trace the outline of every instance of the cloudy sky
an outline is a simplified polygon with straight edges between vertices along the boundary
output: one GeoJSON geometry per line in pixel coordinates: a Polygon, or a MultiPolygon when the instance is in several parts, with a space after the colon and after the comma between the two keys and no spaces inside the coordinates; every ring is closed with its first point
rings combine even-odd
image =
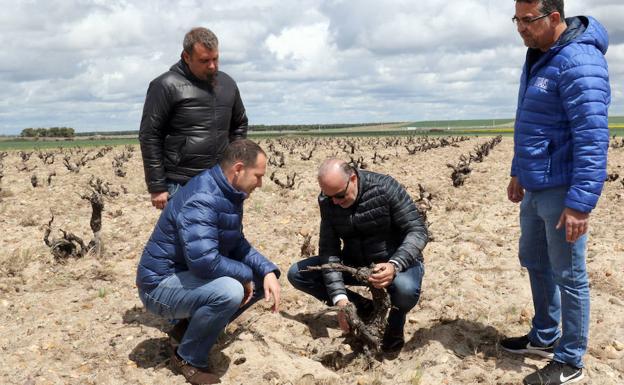
{"type": "MultiPolygon", "coordinates": [[[[16,134],[26,127],[70,126],[79,131],[138,130],[146,90],[149,81],[165,71],[180,58],[182,36],[193,26],[204,26],[213,30],[220,39],[220,69],[228,73],[237,81],[252,124],[300,124],[430,120],[514,117],[518,81],[525,50],[509,18],[515,13],[513,0],[374,0],[229,0],[225,1],[181,0],[0,0],[0,134],[16,134]]],[[[624,115],[623,91],[624,71],[624,2],[620,0],[566,0],[567,15],[591,15],[599,19],[610,32],[609,60],[613,99],[610,115],[624,115]]]]}

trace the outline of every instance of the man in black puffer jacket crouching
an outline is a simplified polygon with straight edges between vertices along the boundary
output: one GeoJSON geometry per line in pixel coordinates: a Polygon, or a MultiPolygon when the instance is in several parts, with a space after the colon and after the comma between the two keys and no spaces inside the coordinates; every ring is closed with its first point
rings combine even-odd
{"type": "MultiPolygon", "coordinates": [[[[384,351],[399,351],[404,343],[404,326],[407,314],[418,302],[424,270],[422,253],[428,239],[425,221],[407,192],[395,179],[389,176],[354,168],[340,159],[327,159],[319,168],[318,179],[321,190],[319,201],[321,217],[319,248],[319,255],[297,262],[289,268],[288,279],[293,286],[327,303],[341,308],[352,302],[360,311],[371,302],[344,286],[358,284],[350,274],[336,271],[304,271],[309,267],[329,263],[341,263],[353,267],[375,266],[369,280],[374,287],[387,289],[392,305],[382,346],[384,351]]],[[[349,328],[344,311],[339,311],[338,316],[340,327],[346,332],[349,328]]]]}

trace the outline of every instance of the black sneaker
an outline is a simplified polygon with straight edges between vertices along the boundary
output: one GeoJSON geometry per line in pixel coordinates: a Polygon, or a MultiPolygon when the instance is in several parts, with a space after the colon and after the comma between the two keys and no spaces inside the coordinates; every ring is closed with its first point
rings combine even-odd
{"type": "Polygon", "coordinates": [[[388,353],[400,352],[403,347],[405,343],[404,336],[404,332],[403,328],[395,329],[388,327],[385,331],[382,341],[382,351],[388,353]]]}
{"type": "Polygon", "coordinates": [[[582,368],[577,368],[568,364],[562,363],[555,361],[550,361],[544,368],[540,369],[524,378],[523,383],[525,385],[559,385],[575,383],[583,379],[584,375],[582,368]]]}
{"type": "Polygon", "coordinates": [[[553,358],[554,344],[546,347],[543,347],[532,345],[527,335],[519,337],[506,338],[500,341],[500,344],[503,349],[509,352],[517,354],[533,354],[538,355],[542,357],[551,359],[553,358]]]}

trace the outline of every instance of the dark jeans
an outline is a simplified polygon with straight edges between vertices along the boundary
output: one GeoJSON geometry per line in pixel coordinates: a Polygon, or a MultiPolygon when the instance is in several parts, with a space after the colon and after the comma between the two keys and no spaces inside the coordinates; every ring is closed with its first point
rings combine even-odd
{"type": "MultiPolygon", "coordinates": [[[[418,302],[421,290],[421,285],[424,272],[424,268],[423,264],[419,262],[418,264],[398,273],[392,283],[387,288],[390,298],[392,306],[388,319],[388,328],[392,330],[402,330],[405,323],[406,315],[418,302]]],[[[319,300],[333,306],[333,304],[327,292],[321,271],[303,271],[309,266],[316,266],[321,265],[321,261],[318,256],[314,256],[296,263],[291,266],[287,276],[289,281],[295,288],[313,296],[319,300]]],[[[344,272],[342,274],[345,285],[350,286],[361,286],[362,284],[356,281],[351,274],[344,272]]],[[[359,294],[347,289],[347,295],[350,301],[356,304],[363,299],[359,294]]]]}

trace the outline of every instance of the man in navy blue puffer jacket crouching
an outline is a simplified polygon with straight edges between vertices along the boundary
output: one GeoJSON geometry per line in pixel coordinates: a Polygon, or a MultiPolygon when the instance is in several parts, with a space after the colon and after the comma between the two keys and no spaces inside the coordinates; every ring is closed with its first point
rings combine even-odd
{"type": "Polygon", "coordinates": [[[219,164],[194,177],[176,193],[165,207],[143,252],[138,268],[136,281],[141,299],[148,311],[169,319],[178,319],[188,325],[172,358],[174,369],[182,374],[192,384],[218,383],[219,379],[207,369],[208,355],[218,336],[230,321],[263,295],[268,301],[272,296],[274,303],[273,310],[277,312],[280,298],[279,271],[277,267],[248,243],[242,231],[243,202],[256,187],[260,187],[266,170],[266,155],[256,143],[243,139],[229,144],[219,164]]]}

